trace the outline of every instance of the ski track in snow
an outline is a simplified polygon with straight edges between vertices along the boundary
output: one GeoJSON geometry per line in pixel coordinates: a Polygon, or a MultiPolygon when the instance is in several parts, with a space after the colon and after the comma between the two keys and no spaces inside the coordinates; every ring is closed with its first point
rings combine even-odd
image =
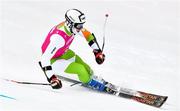
{"type": "Polygon", "coordinates": [[[77,2],[49,0],[43,1],[42,0],[34,1],[9,0],[5,1],[1,0],[0,3],[1,30],[0,45],[1,47],[0,52],[0,79],[0,107],[0,111],[101,111],[155,111],[179,111],[180,89],[179,77],[178,56],[179,43],[178,38],[178,19],[179,15],[177,6],[178,4],[175,0],[169,1],[154,0],[142,1],[111,1],[107,2],[97,1],[88,1],[84,2],[80,1],[77,2]],[[104,52],[106,55],[106,59],[104,64],[100,66],[96,64],[91,50],[83,38],[79,37],[75,38],[74,42],[70,48],[83,58],[94,70],[97,75],[101,76],[106,80],[118,85],[138,90],[149,92],[156,94],[165,95],[169,97],[166,103],[160,109],[149,106],[126,99],[100,93],[77,85],[70,87],[70,83],[63,82],[63,88],[59,90],[54,90],[47,86],[23,85],[2,80],[2,78],[23,81],[38,82],[47,83],[45,76],[38,65],[38,61],[41,55],[40,47],[47,34],[52,27],[62,21],[63,21],[66,10],[74,7],[83,11],[87,16],[87,22],[85,25],[90,31],[94,32],[101,46],[103,40],[102,36],[103,24],[105,19],[104,15],[108,12],[109,16],[107,21],[106,34],[106,42],[104,52]],[[9,96],[16,99],[8,99],[9,96]],[[2,97],[3,95],[7,97],[2,97]]]}

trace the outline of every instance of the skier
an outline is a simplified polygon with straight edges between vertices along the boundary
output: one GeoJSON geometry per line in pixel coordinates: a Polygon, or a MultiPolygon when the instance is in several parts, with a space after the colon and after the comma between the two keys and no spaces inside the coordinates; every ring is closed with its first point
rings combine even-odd
{"type": "Polygon", "coordinates": [[[70,49],[69,48],[75,36],[75,35],[79,34],[81,36],[85,38],[89,45],[92,49],[96,59],[97,64],[101,64],[105,61],[105,56],[102,51],[99,47],[94,35],[94,34],[89,31],[85,28],[84,29],[83,25],[86,21],[86,19],[84,13],[83,13],[77,9],[69,9],[65,14],[65,21],[53,27],[48,34],[41,48],[42,50],[42,56],[40,61],[42,66],[43,71],[45,72],[48,78],[48,81],[51,85],[53,89],[58,89],[62,87],[62,85],[61,80],[55,75],[61,75],[62,72],[65,72],[67,74],[77,74],[78,77],[81,82],[88,85],[89,86],[100,91],[104,91],[106,82],[93,74],[93,71],[88,64],[87,64],[77,55],[70,49]],[[58,72],[54,72],[57,71],[58,69],[58,72]]]}

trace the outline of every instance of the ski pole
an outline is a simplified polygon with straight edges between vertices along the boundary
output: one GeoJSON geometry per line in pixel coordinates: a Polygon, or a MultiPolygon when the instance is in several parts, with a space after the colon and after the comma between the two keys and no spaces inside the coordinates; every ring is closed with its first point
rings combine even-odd
{"type": "Polygon", "coordinates": [[[40,61],[38,62],[40,66],[43,71],[43,72],[45,75],[48,81],[50,81],[50,80],[47,75],[45,71],[43,70],[41,62],[40,61]]]}
{"type": "Polygon", "coordinates": [[[94,37],[94,39],[99,49],[102,50],[102,53],[104,48],[105,42],[105,30],[107,21],[107,17],[110,15],[106,14],[105,17],[106,17],[105,20],[103,27],[103,44],[101,49],[94,34],[93,32],[92,34],[94,37]]]}
{"type": "Polygon", "coordinates": [[[24,84],[37,85],[51,85],[48,83],[42,83],[30,82],[23,82],[25,81],[21,82],[23,81],[18,81],[14,80],[4,79],[4,80],[16,83],[20,84],[24,84]]]}
{"type": "Polygon", "coordinates": [[[105,32],[107,21],[107,17],[110,15],[106,14],[105,17],[106,17],[105,20],[103,27],[103,40],[102,51],[102,53],[104,48],[105,42],[105,32]]]}

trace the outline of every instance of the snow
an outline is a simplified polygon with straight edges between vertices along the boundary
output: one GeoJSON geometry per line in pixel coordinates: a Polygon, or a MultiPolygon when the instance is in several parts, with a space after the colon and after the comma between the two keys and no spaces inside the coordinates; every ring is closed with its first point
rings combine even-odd
{"type": "Polygon", "coordinates": [[[15,98],[15,100],[6,98],[0,96],[0,111],[91,111],[120,111],[132,111],[130,110],[139,111],[180,111],[180,96],[179,55],[178,55],[180,46],[179,35],[179,16],[180,18],[179,2],[174,0],[168,0],[164,1],[160,0],[149,0],[145,1],[141,0],[136,0],[102,1],[79,1],[73,0],[69,1],[45,0],[29,0],[25,1],[19,0],[1,0],[0,3],[0,27],[0,62],[1,71],[0,69],[0,95],[5,95],[15,98]],[[70,83],[63,82],[63,88],[59,90],[54,90],[47,86],[43,86],[21,85],[5,81],[1,78],[14,79],[12,80],[48,83],[46,79],[37,63],[41,55],[40,47],[46,35],[53,26],[64,20],[64,13],[71,8],[77,8],[81,10],[86,14],[87,20],[86,27],[93,32],[94,32],[100,44],[102,45],[103,26],[105,18],[105,13],[109,14],[106,30],[106,40],[104,54],[105,52],[106,58],[104,65],[97,65],[94,59],[91,48],[87,44],[84,39],[80,37],[76,37],[71,47],[75,52],[83,58],[94,70],[96,74],[115,84],[134,89],[150,92],[156,94],[166,95],[169,97],[165,105],[160,109],[145,105],[129,100],[100,93],[78,86],[70,87],[70,83]]]}

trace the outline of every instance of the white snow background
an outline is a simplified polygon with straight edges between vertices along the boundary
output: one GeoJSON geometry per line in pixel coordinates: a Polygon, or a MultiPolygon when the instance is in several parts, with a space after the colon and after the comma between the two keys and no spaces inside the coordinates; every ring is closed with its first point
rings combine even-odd
{"type": "Polygon", "coordinates": [[[15,98],[16,100],[3,97],[0,97],[0,111],[179,111],[180,101],[179,62],[179,57],[178,53],[180,48],[179,37],[180,14],[179,5],[179,1],[171,0],[149,0],[145,1],[141,0],[133,0],[107,1],[103,0],[83,1],[72,0],[67,1],[49,0],[23,0],[1,0],[0,3],[0,54],[0,95],[5,95],[15,98]],[[21,81],[38,82],[47,83],[46,78],[37,63],[41,56],[41,52],[40,47],[46,36],[51,28],[64,20],[64,15],[67,10],[72,8],[76,8],[82,11],[86,14],[87,21],[85,27],[95,34],[101,46],[102,45],[103,37],[103,26],[105,18],[105,13],[109,14],[106,30],[105,43],[105,47],[104,52],[107,57],[103,65],[97,65],[94,59],[94,56],[85,39],[77,36],[70,48],[74,50],[79,55],[94,69],[95,74],[101,76],[106,80],[118,85],[138,90],[149,92],[156,94],[165,95],[169,97],[166,103],[160,109],[138,103],[130,100],[96,92],[82,87],[78,85],[70,87],[70,83],[63,82],[63,88],[59,90],[54,90],[47,86],[20,85],[2,80],[3,78],[21,81]]]}

